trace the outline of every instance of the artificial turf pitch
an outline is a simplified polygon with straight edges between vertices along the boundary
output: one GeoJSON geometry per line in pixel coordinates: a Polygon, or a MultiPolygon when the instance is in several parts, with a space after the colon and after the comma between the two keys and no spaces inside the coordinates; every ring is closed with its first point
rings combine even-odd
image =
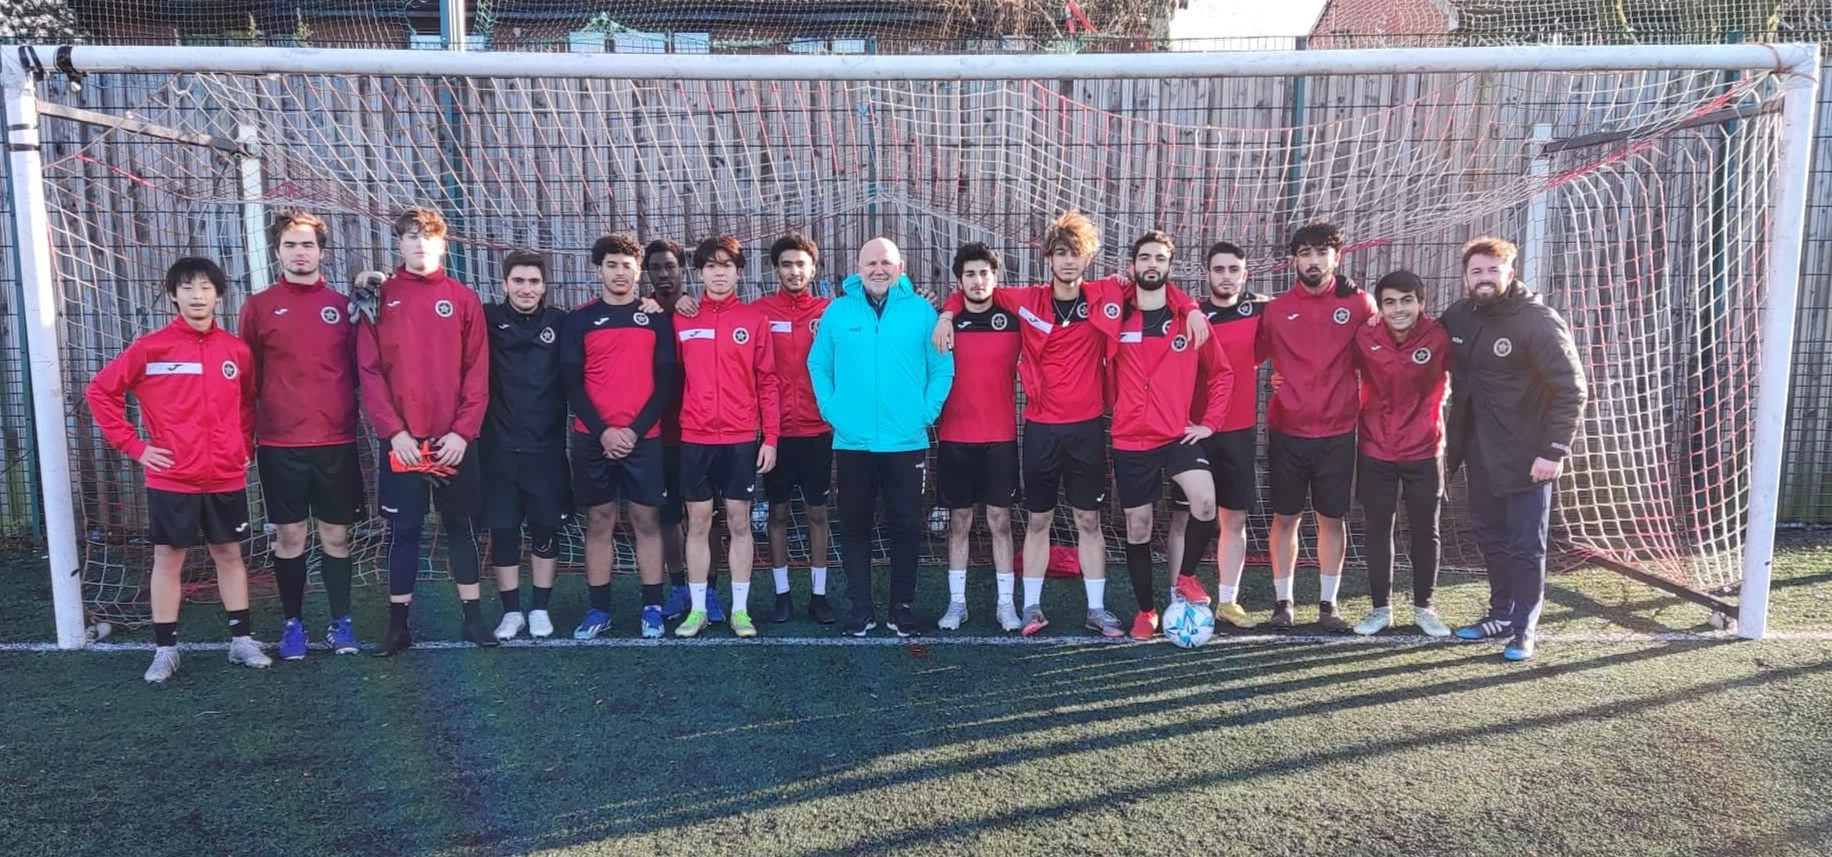
{"type": "MultiPolygon", "coordinates": [[[[1596,569],[1553,578],[1540,656],[1524,666],[1502,663],[1498,646],[1394,639],[1336,644],[1229,638],[1199,650],[1089,640],[1079,629],[1079,583],[1053,580],[1045,592],[1055,625],[1035,645],[943,644],[939,633],[914,645],[616,645],[420,650],[386,661],[321,653],[259,673],[227,664],[219,650],[193,650],[168,686],[144,685],[145,649],[76,653],[0,651],[7,729],[0,744],[0,855],[409,855],[862,854],[1123,855],[1163,853],[1283,855],[1832,855],[1832,550],[1797,542],[1778,559],[1773,615],[1780,638],[1756,643],[1710,638],[1701,609],[1596,569]]],[[[50,638],[40,559],[16,553],[5,566],[16,594],[0,599],[0,641],[17,645],[50,638]]],[[[455,638],[457,611],[448,584],[424,584],[415,624],[424,640],[455,638]]],[[[1472,617],[1487,595],[1480,578],[1447,576],[1438,604],[1449,621],[1472,617]]],[[[991,574],[974,573],[967,638],[1003,637],[991,622],[991,574]]],[[[218,643],[224,634],[220,610],[187,604],[182,639],[218,643]]],[[[582,580],[566,574],[553,604],[562,636],[584,607],[582,580]]],[[[635,642],[635,582],[618,577],[615,639],[635,642]]],[[[379,589],[358,590],[359,630],[373,643],[383,620],[379,589]]],[[[788,627],[759,623],[766,637],[829,640],[838,632],[799,620],[788,627]]],[[[272,642],[279,620],[270,601],[257,609],[257,636],[272,642]]],[[[1258,568],[1242,602],[1263,609],[1271,592],[1258,568]]],[[[1124,617],[1132,595],[1118,574],[1106,600],[1124,617]]],[[[1351,617],[1368,607],[1354,571],[1345,580],[1351,617]]],[[[924,570],[923,599],[944,598],[942,571],[924,570]]],[[[767,614],[768,572],[758,577],[754,616],[767,614]]],[[[322,596],[308,596],[308,624],[323,626],[322,596]]],[[[132,631],[110,640],[144,645],[151,635],[132,631]]]]}

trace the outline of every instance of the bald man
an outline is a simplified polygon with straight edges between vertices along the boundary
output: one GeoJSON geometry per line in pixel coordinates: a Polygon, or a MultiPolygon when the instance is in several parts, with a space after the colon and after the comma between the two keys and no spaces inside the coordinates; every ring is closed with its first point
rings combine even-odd
{"type": "Polygon", "coordinates": [[[922,521],[922,501],[930,426],[938,417],[953,382],[953,356],[930,346],[930,335],[938,316],[933,306],[917,295],[905,274],[901,251],[890,240],[875,237],[858,253],[857,272],[846,281],[844,296],[833,301],[824,313],[807,361],[813,390],[821,415],[833,428],[839,505],[841,561],[846,571],[851,612],[843,633],[861,638],[877,625],[871,585],[872,538],[876,501],[883,499],[891,572],[889,627],[901,638],[921,633],[913,611],[922,521]]]}

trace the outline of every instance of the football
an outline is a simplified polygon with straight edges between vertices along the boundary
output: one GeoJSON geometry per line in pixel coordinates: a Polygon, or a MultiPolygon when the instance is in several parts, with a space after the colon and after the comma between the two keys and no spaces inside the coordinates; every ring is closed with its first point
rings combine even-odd
{"type": "Polygon", "coordinates": [[[1175,599],[1162,614],[1161,625],[1162,633],[1175,645],[1185,648],[1194,648],[1205,644],[1213,637],[1215,623],[1214,614],[1208,606],[1175,599]]]}

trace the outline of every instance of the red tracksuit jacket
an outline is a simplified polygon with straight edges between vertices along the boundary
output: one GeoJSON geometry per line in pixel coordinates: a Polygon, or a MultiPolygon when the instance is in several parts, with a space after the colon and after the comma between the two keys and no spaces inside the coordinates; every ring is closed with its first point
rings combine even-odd
{"type": "Polygon", "coordinates": [[[682,441],[699,444],[728,444],[754,441],[761,429],[764,445],[777,445],[781,426],[780,396],[772,340],[764,312],[757,306],[743,303],[734,296],[722,300],[704,299],[697,317],[674,317],[679,361],[684,377],[680,419],[682,441]]]}
{"type": "Polygon", "coordinates": [[[199,334],[181,318],[138,339],[91,380],[84,395],[106,442],[136,461],[149,445],[169,450],[174,464],[162,470],[146,470],[147,488],[185,494],[223,493],[244,490],[254,445],[256,384],[252,353],[245,343],[217,326],[199,334]],[[138,399],[146,437],[144,441],[126,415],[126,397],[130,392],[138,399]]]}
{"type": "MultiPolygon", "coordinates": [[[[1052,424],[1071,424],[1100,417],[1105,408],[1103,363],[1109,343],[1117,336],[1122,304],[1131,298],[1133,285],[1111,278],[1083,283],[1080,298],[1058,306],[1052,286],[1004,287],[993,290],[994,305],[1016,316],[1020,322],[1022,355],[1018,369],[1026,396],[1025,421],[1052,424]]],[[[1176,288],[1168,288],[1170,306],[1181,314],[1195,308],[1195,302],[1176,288]]],[[[957,290],[948,298],[943,310],[957,315],[966,307],[963,293],[957,290]]]]}
{"type": "Polygon", "coordinates": [[[939,440],[951,443],[983,443],[1016,441],[1016,411],[1014,407],[1022,325],[1016,315],[1000,308],[996,303],[983,313],[961,312],[953,319],[955,368],[954,382],[937,423],[939,440]]]}
{"type": "Polygon", "coordinates": [[[1305,438],[1333,437],[1355,431],[1360,397],[1353,355],[1356,332],[1376,310],[1373,298],[1344,275],[1337,274],[1336,287],[1313,296],[1297,285],[1267,304],[1257,332],[1256,361],[1270,360],[1284,382],[1273,394],[1267,413],[1268,427],[1287,436],[1305,438]]]}
{"type": "Polygon", "coordinates": [[[753,302],[767,317],[779,387],[781,415],[781,436],[786,437],[813,437],[832,432],[831,427],[823,420],[813,393],[807,360],[821,316],[832,301],[806,293],[795,295],[782,290],[753,302]]]}
{"type": "Polygon", "coordinates": [[[1385,325],[1363,326],[1357,332],[1355,354],[1360,373],[1363,398],[1360,410],[1358,443],[1361,452],[1368,457],[1395,463],[1434,459],[1443,449],[1445,417],[1444,405],[1451,362],[1451,344],[1447,331],[1433,319],[1421,317],[1404,341],[1396,341],[1385,325]]]}
{"type": "Polygon", "coordinates": [[[239,335],[252,351],[256,385],[256,442],[265,447],[306,447],[344,444],[357,440],[357,378],[354,326],[348,312],[348,298],[328,287],[322,279],[310,286],[281,281],[250,297],[240,312],[239,335]]]}
{"type": "Polygon", "coordinates": [[[1115,396],[1112,423],[1112,445],[1115,450],[1138,451],[1155,449],[1182,440],[1189,425],[1189,403],[1200,396],[1205,402],[1204,413],[1215,415],[1202,424],[1219,431],[1222,416],[1227,414],[1233,389],[1233,372],[1218,341],[1212,337],[1201,349],[1193,346],[1185,316],[1170,308],[1150,315],[1154,323],[1147,326],[1148,314],[1128,305],[1109,359],[1110,384],[1115,396]],[[1197,388],[1199,375],[1206,388],[1197,388]]]}
{"type": "MultiPolygon", "coordinates": [[[[1212,339],[1218,343],[1232,370],[1233,386],[1230,394],[1228,412],[1220,422],[1218,431],[1227,432],[1256,428],[1258,418],[1259,377],[1255,346],[1260,319],[1264,316],[1267,298],[1246,291],[1235,304],[1228,307],[1218,307],[1211,301],[1203,301],[1201,306],[1211,325],[1212,339]]],[[[1192,423],[1207,425],[1207,398],[1201,394],[1207,379],[1200,377],[1190,416],[1192,423]]]]}
{"type": "Polygon", "coordinates": [[[357,339],[362,401],[378,436],[384,442],[403,429],[417,439],[435,439],[453,431],[472,443],[479,436],[489,400],[489,345],[481,301],[467,286],[447,276],[442,269],[423,276],[400,269],[380,289],[377,323],[359,325],[357,339]]]}

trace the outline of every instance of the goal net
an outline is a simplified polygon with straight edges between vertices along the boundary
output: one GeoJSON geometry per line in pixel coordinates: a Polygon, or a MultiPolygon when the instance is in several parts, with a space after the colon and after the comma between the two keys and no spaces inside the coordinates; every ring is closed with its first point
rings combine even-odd
{"type": "MultiPolygon", "coordinates": [[[[514,247],[549,255],[552,303],[572,307],[597,293],[585,251],[607,231],[691,242],[730,232],[750,251],[743,289],[751,298],[775,289],[762,249],[790,229],[808,234],[822,247],[821,291],[847,276],[856,248],[879,234],[899,243],[915,282],[948,292],[950,254],[964,241],[986,241],[1004,254],[1006,285],[1045,281],[1036,241],[1051,218],[1071,207],[1091,213],[1103,232],[1097,269],[1115,271],[1132,237],[1156,227],[1178,242],[1176,284],[1202,295],[1201,248],[1223,238],[1249,249],[1252,291],[1278,295],[1292,284],[1284,247],[1293,228],[1318,219],[1339,224],[1347,240],[1343,271],[1367,284],[1400,266],[1422,274],[1434,313],[1461,293],[1459,245],[1479,233],[1506,236],[1522,245],[1521,272],[1570,322],[1592,390],[1577,447],[1558,486],[1553,537],[1567,562],[1602,557],[1699,591],[1738,582],[1750,505],[1752,439],[1785,74],[1757,70],[1503,71],[1106,79],[709,80],[388,74],[93,74],[74,89],[58,78],[43,85],[44,171],[59,292],[70,447],[88,609],[116,621],[144,620],[149,559],[141,473],[103,443],[78,395],[83,385],[131,340],[171,318],[158,281],[174,257],[200,253],[220,260],[238,286],[222,310],[230,329],[249,288],[270,282],[276,271],[254,225],[283,206],[313,210],[331,225],[326,277],[341,287],[355,271],[395,266],[388,222],[404,205],[432,204],[452,223],[450,271],[490,301],[501,299],[498,259],[514,247]]],[[[1456,478],[1445,514],[1445,565],[1480,569],[1456,478]]],[[[379,520],[356,527],[358,570],[373,576],[384,547],[379,520]]],[[[251,570],[266,569],[272,532],[254,528],[251,570]]],[[[1251,553],[1265,554],[1265,504],[1251,514],[1251,553]]],[[[925,552],[945,556],[945,515],[936,515],[925,552]]],[[[806,561],[806,530],[798,513],[790,546],[798,564],[806,561]]],[[[188,574],[194,596],[208,597],[210,574],[201,563],[188,574]]],[[[1109,547],[1120,546],[1117,510],[1107,516],[1109,547]]],[[[442,575],[442,552],[429,550],[425,574],[442,575]]],[[[576,526],[562,562],[581,559],[576,526]]],[[[760,563],[765,560],[760,497],[756,520],[760,563]]],[[[627,540],[619,540],[619,567],[632,564],[627,540]]],[[[1056,543],[1073,543],[1062,514],[1056,543]]]]}

